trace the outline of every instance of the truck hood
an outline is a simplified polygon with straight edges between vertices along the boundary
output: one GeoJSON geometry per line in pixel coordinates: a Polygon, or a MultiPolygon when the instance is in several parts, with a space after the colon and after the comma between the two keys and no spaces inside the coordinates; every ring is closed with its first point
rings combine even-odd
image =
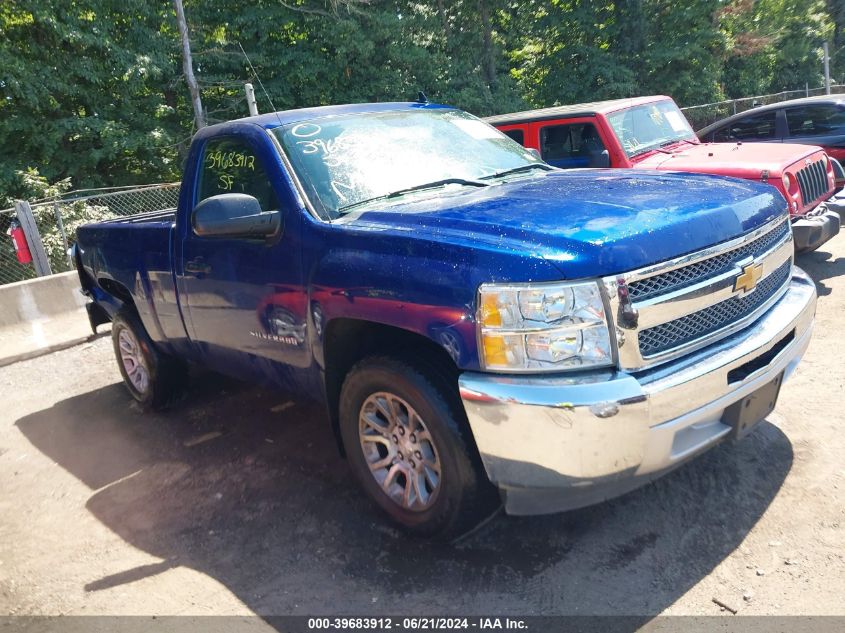
{"type": "MultiPolygon", "coordinates": [[[[667,153],[658,151],[647,155],[644,159],[636,163],[633,167],[641,169],[694,172],[726,175],[760,181],[763,172],[767,170],[769,178],[780,177],[786,169],[823,151],[817,147],[804,145],[777,143],[712,143],[692,144],[684,143],[669,149],[667,153]]],[[[796,172],[803,164],[790,171],[796,172]]]]}
{"type": "Polygon", "coordinates": [[[566,279],[617,274],[690,253],[736,237],[786,213],[786,203],[777,191],[767,185],[709,175],[688,175],[628,170],[588,170],[553,171],[537,176],[478,189],[465,188],[358,214],[340,220],[352,230],[399,232],[414,237],[506,252],[541,257],[556,266],[566,279]]]}

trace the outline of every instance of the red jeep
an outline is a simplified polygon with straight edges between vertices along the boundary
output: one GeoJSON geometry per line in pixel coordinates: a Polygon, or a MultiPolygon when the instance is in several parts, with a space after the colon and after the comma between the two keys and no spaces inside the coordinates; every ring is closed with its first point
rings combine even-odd
{"type": "Polygon", "coordinates": [[[839,232],[840,216],[828,203],[835,193],[833,166],[822,148],[804,145],[763,143],[701,143],[672,99],[664,95],[562,106],[490,117],[485,120],[525,147],[536,149],[549,164],[562,168],[609,167],[708,173],[766,182],[777,188],[788,201],[792,218],[795,247],[798,252],[814,250],[839,232]]]}

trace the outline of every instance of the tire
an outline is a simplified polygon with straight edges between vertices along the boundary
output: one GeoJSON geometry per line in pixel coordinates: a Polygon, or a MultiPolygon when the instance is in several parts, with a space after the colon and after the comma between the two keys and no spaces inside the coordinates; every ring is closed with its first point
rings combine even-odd
{"type": "Polygon", "coordinates": [[[347,375],[341,391],[339,416],[340,430],[346,454],[354,474],[369,496],[401,527],[414,534],[448,540],[460,535],[474,527],[500,505],[498,494],[485,475],[456,390],[453,394],[431,369],[420,370],[401,360],[372,356],[356,364],[347,375]]]}
{"type": "Polygon", "coordinates": [[[134,309],[124,308],[117,313],[112,322],[112,339],[117,363],[127,389],[134,399],[145,409],[156,410],[163,408],[184,391],[187,378],[187,368],[184,363],[158,350],[150,338],[134,309]]]}

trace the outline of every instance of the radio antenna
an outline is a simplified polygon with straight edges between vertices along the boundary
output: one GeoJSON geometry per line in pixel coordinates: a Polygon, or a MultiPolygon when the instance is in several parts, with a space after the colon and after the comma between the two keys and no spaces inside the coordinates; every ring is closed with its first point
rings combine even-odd
{"type": "Polygon", "coordinates": [[[253,75],[271,106],[279,121],[280,125],[282,124],[281,118],[278,114],[278,112],[269,94],[263,84],[251,61],[240,42],[237,43],[248,64],[253,75]]]}

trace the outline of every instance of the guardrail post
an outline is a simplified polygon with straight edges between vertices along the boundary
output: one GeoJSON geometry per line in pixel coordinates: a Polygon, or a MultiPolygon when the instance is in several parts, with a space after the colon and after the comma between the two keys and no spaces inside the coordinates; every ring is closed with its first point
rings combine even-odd
{"type": "Polygon", "coordinates": [[[50,265],[29,201],[17,200],[15,203],[16,214],[26,237],[29,248],[32,255],[35,271],[38,276],[45,276],[53,274],[50,265]]]}

